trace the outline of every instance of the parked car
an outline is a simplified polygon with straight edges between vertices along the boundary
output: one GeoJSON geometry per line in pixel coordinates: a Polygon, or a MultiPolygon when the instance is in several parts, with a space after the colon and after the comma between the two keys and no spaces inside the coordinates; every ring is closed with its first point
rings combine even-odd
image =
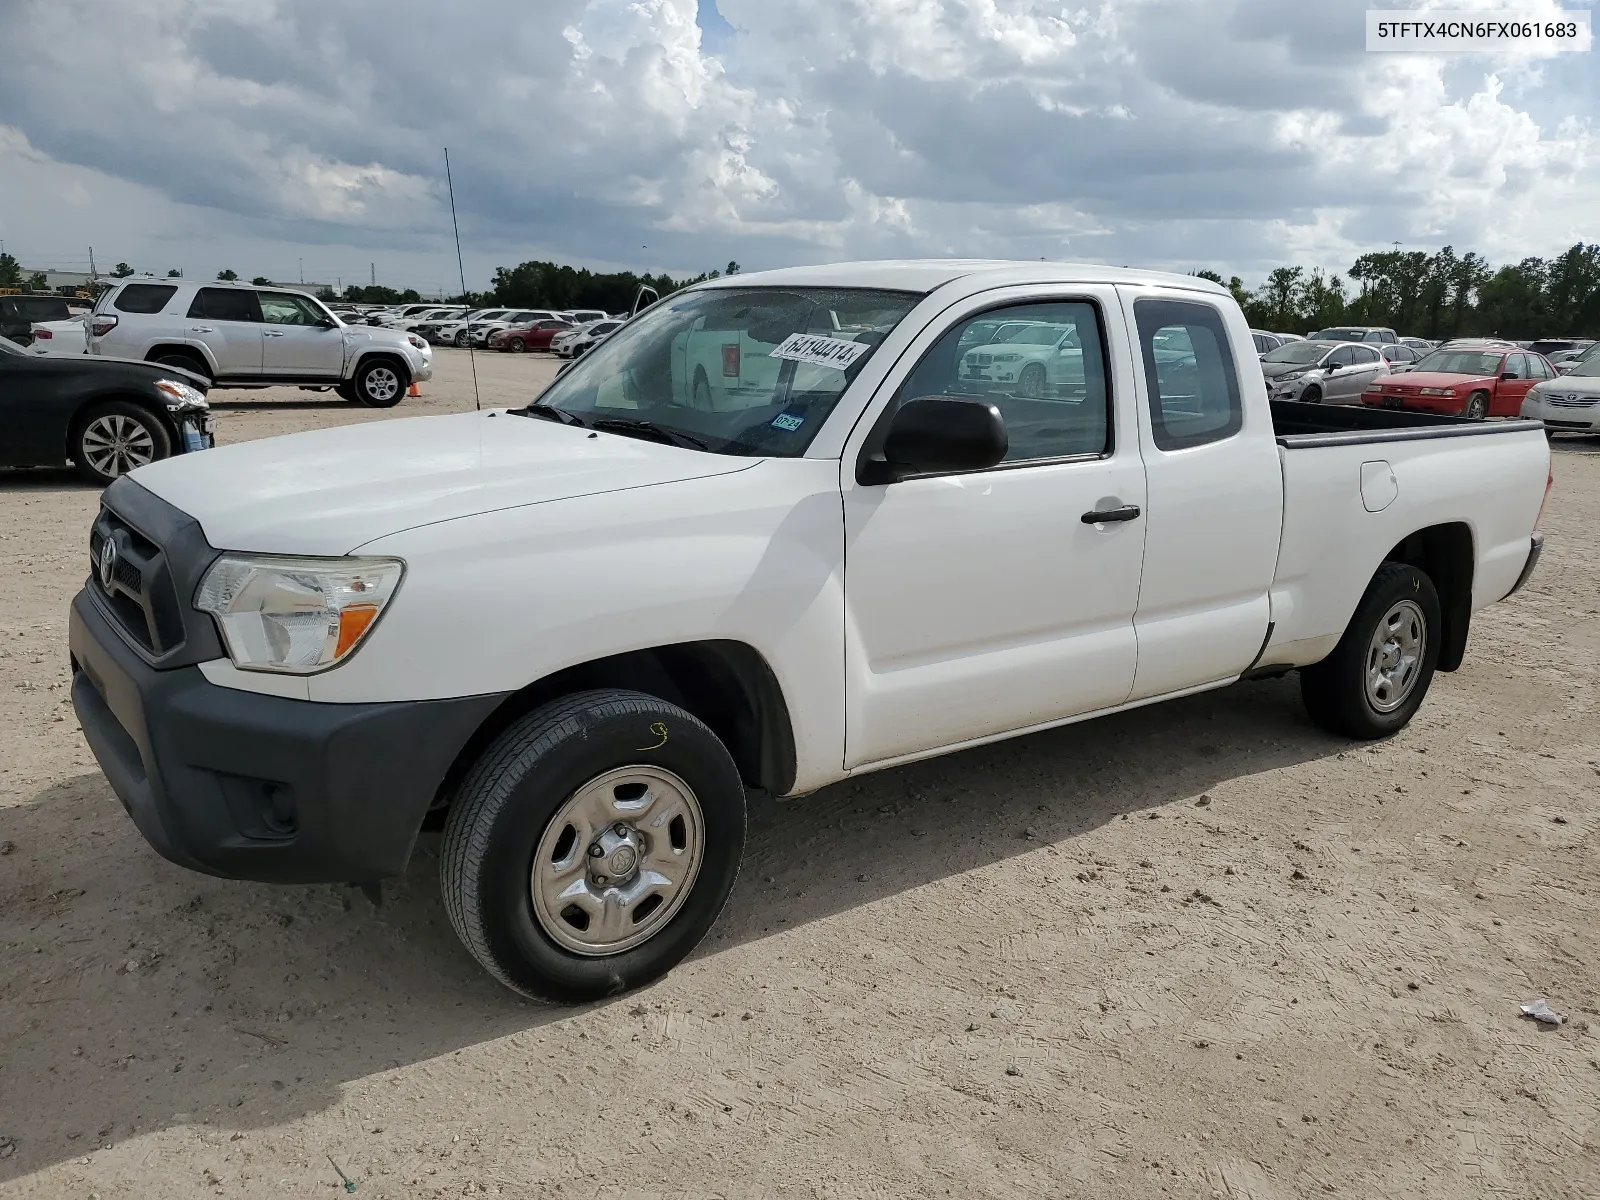
{"type": "Polygon", "coordinates": [[[585,324],[563,331],[558,331],[552,339],[550,348],[552,352],[561,357],[572,357],[567,351],[569,343],[597,322],[592,321],[585,324]]]}
{"type": "Polygon", "coordinates": [[[32,353],[9,339],[0,338],[0,466],[55,466],[71,461],[82,478],[103,486],[127,472],[175,454],[211,448],[212,434],[205,379],[162,365],[32,353]]]}
{"type": "Polygon", "coordinates": [[[1532,341],[1528,349],[1541,354],[1553,361],[1556,354],[1581,353],[1596,343],[1593,339],[1573,338],[1552,338],[1532,341]]]}
{"type": "Polygon", "coordinates": [[[609,314],[601,310],[581,309],[574,309],[562,315],[577,327],[591,322],[609,319],[609,314]]]}
{"type": "Polygon", "coordinates": [[[1389,369],[1377,346],[1354,343],[1318,340],[1288,343],[1259,359],[1270,398],[1311,403],[1353,403],[1370,381],[1389,369]]]}
{"type": "Polygon", "coordinates": [[[413,322],[430,314],[440,312],[447,314],[462,313],[466,311],[466,305],[444,305],[435,303],[406,305],[395,309],[383,310],[370,314],[367,319],[369,324],[390,327],[402,326],[407,322],[413,322]]]}
{"type": "Polygon", "coordinates": [[[32,339],[28,347],[35,353],[54,355],[81,355],[87,353],[87,339],[86,312],[61,320],[34,323],[31,331],[32,339]]]}
{"type": "Polygon", "coordinates": [[[491,308],[458,315],[433,325],[431,330],[425,326],[416,330],[436,344],[448,344],[463,348],[468,346],[471,333],[478,325],[495,321],[514,310],[504,308],[491,308]]]}
{"type": "Polygon", "coordinates": [[[560,349],[556,351],[561,357],[570,358],[580,357],[596,344],[625,323],[617,319],[593,322],[572,332],[570,339],[563,340],[560,349]]]}
{"type": "Polygon", "coordinates": [[[478,346],[486,346],[488,338],[494,333],[508,328],[527,326],[539,321],[561,319],[555,311],[542,309],[518,309],[508,311],[498,318],[481,324],[474,322],[470,336],[472,343],[478,346]]]}
{"type": "Polygon", "coordinates": [[[1401,337],[1399,340],[1400,344],[1407,346],[1417,351],[1424,352],[1430,351],[1438,346],[1438,342],[1418,337],[1401,337]]]}
{"type": "Polygon", "coordinates": [[[1297,341],[1301,341],[1306,340],[1305,336],[1292,333],[1277,332],[1272,335],[1276,337],[1282,342],[1297,341]]]}
{"type": "Polygon", "coordinates": [[[66,297],[38,294],[25,295],[0,295],[0,335],[19,345],[26,346],[31,343],[33,326],[38,323],[64,321],[86,310],[81,302],[71,307],[66,297]]]}
{"type": "Polygon", "coordinates": [[[1499,349],[1442,349],[1430,353],[1401,377],[1385,376],[1373,380],[1362,395],[1363,404],[1460,415],[1470,420],[1519,414],[1525,395],[1534,384],[1557,376],[1542,355],[1521,351],[1509,352],[1499,349]]]}
{"type": "Polygon", "coordinates": [[[1277,334],[1261,330],[1251,329],[1251,335],[1258,357],[1281,346],[1285,339],[1277,334]]]}
{"type": "Polygon", "coordinates": [[[436,324],[440,322],[459,318],[462,314],[460,309],[435,309],[413,317],[403,318],[393,323],[390,327],[400,329],[406,332],[419,332],[418,326],[425,324],[436,324]]]}
{"type": "Polygon", "coordinates": [[[1325,329],[1309,335],[1310,340],[1347,342],[1394,343],[1399,340],[1393,329],[1386,327],[1362,326],[1346,326],[1325,329]]]}
{"type": "Polygon", "coordinates": [[[1570,432],[1600,434],[1600,354],[1594,354],[1567,373],[1551,380],[1541,380],[1531,387],[1524,398],[1519,412],[1522,417],[1541,421],[1548,432],[1570,432]]]}
{"type": "Polygon", "coordinates": [[[522,994],[587,1003],[645,984],[681,961],[709,930],[732,890],[744,845],[748,792],[794,798],[886,766],[1296,669],[1310,717],[1341,738],[1387,738],[1410,722],[1437,671],[1461,666],[1472,612],[1519,589],[1536,564],[1551,455],[1541,426],[1266,401],[1244,315],[1225,289],[1191,277],[1100,267],[947,261],[819,266],[704,281],[639,314],[522,408],[370,423],[237,444],[151,467],[110,487],[89,535],[90,559],[139,533],[173,587],[92,577],[70,606],[72,697],[86,740],[139,830],[168,859],[216,875],[284,883],[371,882],[403,873],[425,818],[443,816],[440,879],[451,924],[489,974],[522,994]],[[1067,401],[1000,391],[975,399],[959,373],[965,331],[1000,310],[1015,320],[1074,326],[1084,356],[1085,392],[1067,401]],[[783,366],[770,391],[723,410],[703,410],[665,366],[689,332],[770,346],[783,366]]]}
{"type": "Polygon", "coordinates": [[[552,339],[559,333],[573,329],[572,323],[562,320],[551,319],[535,322],[530,325],[510,328],[497,331],[488,338],[487,345],[491,349],[518,353],[534,350],[549,350],[552,339]]]}
{"type": "Polygon", "coordinates": [[[1411,365],[1418,361],[1423,355],[1404,343],[1382,343],[1374,346],[1386,362],[1391,371],[1402,372],[1410,369],[1411,365]]]}
{"type": "Polygon", "coordinates": [[[1594,362],[1600,357],[1600,344],[1589,347],[1575,358],[1569,358],[1557,365],[1558,373],[1564,375],[1574,373],[1578,367],[1594,362]]]}
{"type": "Polygon", "coordinates": [[[245,387],[287,384],[332,386],[346,399],[372,407],[392,407],[401,401],[409,384],[432,377],[432,349],[416,334],[344,324],[312,296],[290,290],[233,283],[127,281],[104,292],[89,319],[89,354],[172,364],[207,378],[211,387],[245,387]]]}

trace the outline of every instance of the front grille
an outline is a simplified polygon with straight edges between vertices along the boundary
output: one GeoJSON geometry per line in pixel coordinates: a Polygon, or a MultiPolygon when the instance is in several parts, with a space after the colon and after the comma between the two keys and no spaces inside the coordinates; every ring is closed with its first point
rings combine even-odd
{"type": "Polygon", "coordinates": [[[1546,404],[1552,407],[1573,408],[1588,408],[1600,403],[1600,396],[1585,396],[1573,394],[1563,395],[1547,394],[1544,398],[1546,404]]]}
{"type": "Polygon", "coordinates": [[[106,507],[102,509],[90,532],[90,584],[128,635],[153,656],[164,657],[179,649],[184,643],[184,622],[179,599],[162,547],[106,507]],[[107,544],[115,548],[109,562],[104,558],[107,544]]]}

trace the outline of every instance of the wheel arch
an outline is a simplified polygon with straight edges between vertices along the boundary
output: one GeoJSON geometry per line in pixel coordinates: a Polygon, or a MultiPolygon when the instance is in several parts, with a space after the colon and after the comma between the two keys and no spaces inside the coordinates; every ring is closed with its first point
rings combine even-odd
{"type": "Polygon", "coordinates": [[[351,366],[349,375],[351,382],[364,366],[376,359],[381,359],[389,362],[396,366],[402,375],[402,387],[408,387],[413,379],[412,368],[404,353],[395,348],[385,347],[373,347],[360,352],[351,366]]]}
{"type": "Polygon", "coordinates": [[[780,684],[766,659],[747,643],[729,640],[711,640],[658,646],[616,654],[568,667],[538,680],[507,697],[465,742],[440,784],[434,803],[435,812],[447,807],[457,787],[481,752],[516,719],[563,695],[599,688],[623,688],[644,692],[684,708],[704,722],[727,747],[747,787],[782,796],[794,786],[797,764],[793,727],[780,684]]]}
{"type": "Polygon", "coordinates": [[[79,400],[66,426],[65,435],[65,458],[76,463],[75,442],[95,409],[104,403],[119,402],[131,404],[154,416],[166,432],[170,443],[175,447],[180,436],[177,424],[164,406],[137,392],[114,389],[82,396],[79,400]]]}
{"type": "Polygon", "coordinates": [[[213,381],[217,375],[216,365],[205,350],[199,347],[183,343],[158,343],[150,348],[144,357],[144,361],[153,362],[166,355],[180,356],[196,363],[204,375],[213,381]]]}
{"type": "Polygon", "coordinates": [[[1409,564],[1425,572],[1433,582],[1439,595],[1441,612],[1441,644],[1437,670],[1449,672],[1458,669],[1463,660],[1470,623],[1476,558],[1472,531],[1466,523],[1456,522],[1430,526],[1410,534],[1387,553],[1383,561],[1409,564]]]}

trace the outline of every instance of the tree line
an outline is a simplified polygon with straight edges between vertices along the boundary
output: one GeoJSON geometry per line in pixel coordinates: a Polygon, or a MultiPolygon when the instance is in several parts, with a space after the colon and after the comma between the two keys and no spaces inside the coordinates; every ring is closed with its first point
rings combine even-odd
{"type": "Polygon", "coordinates": [[[1193,274],[1228,286],[1253,328],[1301,334],[1336,325],[1391,326],[1402,335],[1436,339],[1489,335],[1523,339],[1565,336],[1600,337],[1600,244],[1577,243],[1555,258],[1530,257],[1495,269],[1475,251],[1458,255],[1450,245],[1435,253],[1393,250],[1366,254],[1356,259],[1344,278],[1297,266],[1276,267],[1258,289],[1246,290],[1238,276],[1225,280],[1216,271],[1200,270],[1193,274]]]}

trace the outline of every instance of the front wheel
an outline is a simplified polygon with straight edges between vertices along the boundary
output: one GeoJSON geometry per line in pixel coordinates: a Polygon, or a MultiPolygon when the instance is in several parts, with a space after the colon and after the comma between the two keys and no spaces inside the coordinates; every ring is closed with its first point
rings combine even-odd
{"type": "Polygon", "coordinates": [[[1023,398],[1040,399],[1044,397],[1046,386],[1046,376],[1044,367],[1039,364],[1030,364],[1022,372],[1018,382],[1018,395],[1023,398]]]}
{"type": "Polygon", "coordinates": [[[104,487],[123,474],[168,456],[171,452],[171,442],[166,428],[151,412],[137,405],[122,401],[110,401],[91,408],[76,425],[71,447],[71,456],[80,475],[90,482],[104,487]]]}
{"type": "Polygon", "coordinates": [[[1319,386],[1313,385],[1306,388],[1299,399],[1305,403],[1318,404],[1322,402],[1322,392],[1319,386]]]}
{"type": "Polygon", "coordinates": [[[1410,564],[1388,562],[1377,571],[1335,650],[1324,661],[1301,670],[1302,698],[1313,720],[1332,733],[1368,741],[1392,735],[1407,725],[1423,701],[1435,671],[1441,640],[1441,608],[1435,587],[1427,574],[1410,564]]]}
{"type": "Polygon", "coordinates": [[[503,348],[513,353],[522,353],[526,351],[527,347],[525,341],[519,338],[509,338],[505,343],[503,348]]]}
{"type": "Polygon", "coordinates": [[[469,335],[464,329],[455,335],[454,340],[454,345],[459,348],[467,348],[469,341],[469,335]]]}
{"type": "Polygon", "coordinates": [[[351,383],[356,399],[365,406],[377,408],[386,408],[396,406],[404,396],[405,386],[400,369],[386,358],[366,361],[358,369],[351,383]]]}
{"type": "Polygon", "coordinates": [[[449,812],[441,855],[441,887],[452,924],[469,951],[493,977],[524,996],[566,1003],[589,1002],[651,982],[680,962],[708,932],[733,888],[745,840],[745,794],[738,772],[724,744],[690,712],[644,693],[608,689],[579,693],[549,703],[513,723],[471,767],[449,812]]]}
{"type": "Polygon", "coordinates": [[[1462,415],[1467,419],[1476,421],[1485,419],[1489,406],[1489,394],[1482,391],[1474,391],[1469,397],[1462,415]]]}

